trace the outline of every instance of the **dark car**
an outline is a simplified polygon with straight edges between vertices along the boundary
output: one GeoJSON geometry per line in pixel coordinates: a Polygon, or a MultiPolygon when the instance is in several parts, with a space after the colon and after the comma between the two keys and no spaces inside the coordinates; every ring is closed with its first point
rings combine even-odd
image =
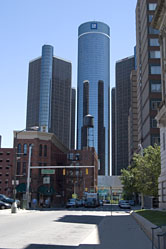
{"type": "Polygon", "coordinates": [[[4,209],[11,208],[11,204],[3,202],[4,201],[0,201],[0,209],[4,209]]]}
{"type": "Polygon", "coordinates": [[[133,200],[129,200],[129,204],[132,206],[136,205],[135,204],[135,201],[133,200]]]}
{"type": "Polygon", "coordinates": [[[69,199],[67,203],[66,204],[66,208],[75,207],[76,207],[76,199],[69,199]]]}
{"type": "MultiPolygon", "coordinates": [[[[14,201],[14,199],[8,197],[2,194],[0,194],[0,201],[4,201],[3,202],[13,205],[12,204],[14,201]]],[[[20,207],[20,201],[16,199],[17,207],[20,207]]]]}

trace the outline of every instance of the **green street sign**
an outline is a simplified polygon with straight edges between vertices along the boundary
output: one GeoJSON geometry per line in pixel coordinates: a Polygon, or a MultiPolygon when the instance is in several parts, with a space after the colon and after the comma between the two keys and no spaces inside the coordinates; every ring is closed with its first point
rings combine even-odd
{"type": "Polygon", "coordinates": [[[41,172],[41,174],[55,174],[55,170],[53,169],[42,169],[41,172]]]}

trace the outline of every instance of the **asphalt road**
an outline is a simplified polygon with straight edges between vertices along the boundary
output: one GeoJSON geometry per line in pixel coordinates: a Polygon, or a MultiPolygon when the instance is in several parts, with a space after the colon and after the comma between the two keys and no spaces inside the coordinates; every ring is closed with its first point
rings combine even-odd
{"type": "Polygon", "coordinates": [[[76,249],[96,228],[103,219],[104,217],[112,215],[129,215],[129,210],[120,210],[118,206],[112,205],[103,205],[105,206],[93,209],[79,208],[75,209],[43,210],[21,210],[15,214],[11,214],[9,210],[0,210],[0,249],[58,249],[76,249]]]}

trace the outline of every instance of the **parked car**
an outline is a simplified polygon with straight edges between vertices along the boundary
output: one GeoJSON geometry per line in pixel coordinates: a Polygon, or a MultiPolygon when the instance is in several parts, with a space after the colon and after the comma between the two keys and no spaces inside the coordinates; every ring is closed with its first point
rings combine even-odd
{"type": "Polygon", "coordinates": [[[4,201],[0,201],[0,209],[4,209],[11,208],[11,204],[3,202],[4,201]]]}
{"type": "Polygon", "coordinates": [[[135,204],[135,201],[133,200],[129,200],[129,204],[132,206],[136,205],[135,204]]]}
{"type": "Polygon", "coordinates": [[[129,203],[129,201],[125,200],[120,200],[119,203],[119,207],[122,208],[130,209],[131,207],[129,203]]]}
{"type": "Polygon", "coordinates": [[[76,199],[76,207],[80,207],[84,206],[84,200],[80,199],[76,199]]]}
{"type": "Polygon", "coordinates": [[[76,199],[69,199],[66,204],[67,209],[68,208],[72,207],[76,207],[76,199]]]}
{"type": "MultiPolygon", "coordinates": [[[[0,194],[0,201],[4,201],[3,202],[13,205],[12,204],[14,201],[14,199],[8,197],[2,194],[0,194]]],[[[20,207],[20,201],[16,199],[17,207],[20,207]]]]}

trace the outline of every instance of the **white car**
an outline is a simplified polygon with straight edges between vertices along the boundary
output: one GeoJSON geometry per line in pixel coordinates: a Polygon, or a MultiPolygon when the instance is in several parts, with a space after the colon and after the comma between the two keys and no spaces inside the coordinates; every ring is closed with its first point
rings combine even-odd
{"type": "Polygon", "coordinates": [[[76,205],[76,199],[69,199],[67,202],[66,206],[67,208],[71,207],[75,207],[76,205]]]}
{"type": "Polygon", "coordinates": [[[122,208],[130,209],[131,207],[128,201],[126,200],[120,200],[119,203],[119,207],[122,208]]]}

